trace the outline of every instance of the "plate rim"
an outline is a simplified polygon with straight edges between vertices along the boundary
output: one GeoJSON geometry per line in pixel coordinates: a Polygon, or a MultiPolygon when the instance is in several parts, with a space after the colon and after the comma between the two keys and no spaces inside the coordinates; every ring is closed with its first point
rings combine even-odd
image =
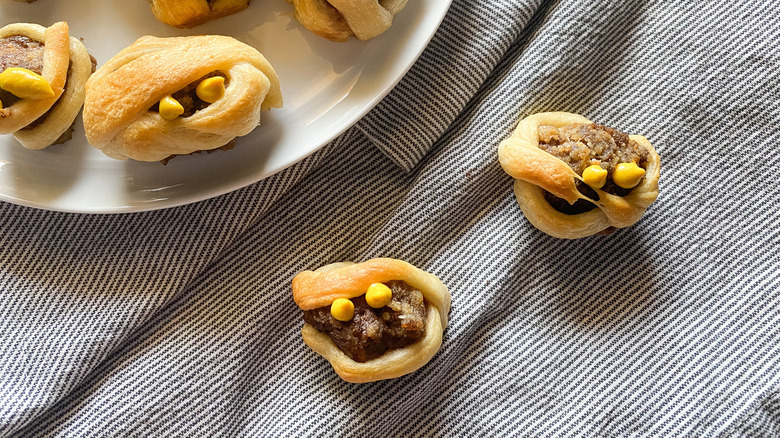
{"type": "MultiPolygon", "coordinates": [[[[423,54],[438,31],[452,4],[452,0],[432,0],[430,4],[434,5],[433,19],[425,20],[431,23],[430,31],[420,39],[416,49],[411,51],[408,60],[392,79],[382,85],[381,89],[370,98],[363,101],[354,114],[346,118],[341,124],[304,153],[298,155],[282,165],[270,170],[260,170],[256,173],[210,190],[198,191],[171,199],[130,203],[126,205],[88,205],[70,206],[54,202],[48,203],[19,197],[0,191],[0,200],[12,204],[47,211],[101,215],[102,214],[122,214],[155,211],[184,206],[201,202],[231,193],[262,181],[299,163],[328,145],[354,126],[373,109],[397,86],[423,54]]],[[[363,80],[362,75],[357,80],[356,84],[363,80]]],[[[302,27],[300,32],[310,32],[302,27]]],[[[81,119],[80,113],[76,123],[81,119]]]]}

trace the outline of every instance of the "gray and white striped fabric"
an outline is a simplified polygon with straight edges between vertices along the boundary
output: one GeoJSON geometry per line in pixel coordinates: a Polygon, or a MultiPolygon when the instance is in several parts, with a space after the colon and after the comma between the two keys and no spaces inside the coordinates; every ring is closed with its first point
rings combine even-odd
{"type": "Polygon", "coordinates": [[[780,437],[780,245],[777,128],[780,124],[780,3],[719,0],[692,2],[565,0],[556,2],[456,0],[435,40],[404,81],[365,119],[326,148],[293,168],[245,189],[193,205],[142,214],[94,216],[47,212],[0,203],[0,435],[7,436],[741,436],[780,437]],[[636,226],[604,236],[568,241],[552,238],[532,228],[515,204],[511,180],[497,164],[496,147],[522,115],[547,110],[577,111],[598,122],[649,137],[662,156],[661,196],[636,226]],[[346,384],[300,340],[301,316],[291,297],[290,282],[296,272],[340,260],[363,260],[377,256],[398,257],[440,276],[452,291],[453,307],[441,352],[418,372],[394,380],[360,385],[346,384]]]}

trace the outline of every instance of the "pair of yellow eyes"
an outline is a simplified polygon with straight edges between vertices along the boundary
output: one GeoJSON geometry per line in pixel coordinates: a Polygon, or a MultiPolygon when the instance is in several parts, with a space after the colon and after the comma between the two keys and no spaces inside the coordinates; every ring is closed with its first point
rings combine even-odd
{"type": "MultiPolygon", "coordinates": [[[[216,76],[204,80],[199,83],[196,89],[196,94],[198,98],[208,103],[213,103],[222,98],[225,92],[224,77],[216,76]]],[[[177,100],[170,95],[168,95],[159,102],[159,113],[162,118],[168,120],[176,119],[184,113],[184,108],[177,100]]]]}
{"type": "MultiPolygon", "coordinates": [[[[382,283],[374,283],[368,287],[365,297],[368,305],[374,308],[380,308],[388,305],[392,299],[392,292],[389,287],[382,283]]],[[[343,298],[338,298],[331,304],[331,313],[334,318],[340,321],[346,322],[351,320],[354,316],[354,304],[351,300],[343,298]]]]}
{"type": "MultiPolygon", "coordinates": [[[[47,80],[33,71],[19,67],[11,67],[0,73],[0,88],[22,99],[42,99],[55,97],[55,93],[47,80]]],[[[2,102],[0,102],[0,108],[2,108],[2,102]]]]}
{"type": "MultiPolygon", "coordinates": [[[[629,189],[637,186],[646,172],[634,162],[631,163],[619,163],[613,171],[612,178],[616,185],[625,189],[629,189]]],[[[582,177],[585,183],[591,187],[597,189],[602,188],[606,183],[608,174],[607,170],[598,165],[591,165],[584,170],[582,177]]]]}

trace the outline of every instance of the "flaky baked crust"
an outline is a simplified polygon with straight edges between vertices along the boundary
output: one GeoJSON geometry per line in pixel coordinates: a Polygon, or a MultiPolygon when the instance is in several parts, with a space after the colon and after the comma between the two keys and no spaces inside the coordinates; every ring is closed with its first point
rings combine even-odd
{"type": "Polygon", "coordinates": [[[516,179],[514,189],[517,201],[526,217],[535,227],[555,237],[574,239],[596,234],[611,227],[622,228],[635,224],[658,196],[658,182],[660,174],[660,158],[650,142],[644,136],[634,135],[628,136],[647,150],[649,157],[645,177],[628,195],[623,197],[610,194],[594,188],[599,197],[598,201],[588,198],[577,190],[576,181],[582,179],[569,165],[538,147],[539,141],[538,129],[541,124],[559,127],[574,124],[591,124],[591,121],[580,115],[563,112],[549,112],[531,115],[521,120],[511,136],[500,143],[498,153],[501,166],[511,176],[516,179]],[[544,190],[571,203],[581,199],[588,199],[598,207],[585,213],[570,215],[559,212],[544,199],[544,190]]]}
{"type": "Polygon", "coordinates": [[[222,147],[236,137],[248,134],[259,124],[262,110],[282,106],[282,97],[277,74],[269,62],[255,49],[228,36],[197,36],[166,38],[145,36],[123,50],[94,73],[87,83],[83,118],[87,140],[111,158],[145,161],[159,161],[172,155],[185,154],[222,147]],[[224,96],[214,103],[188,117],[166,120],[150,109],[164,97],[182,89],[211,72],[220,72],[228,78],[224,96]]]}
{"type": "Polygon", "coordinates": [[[240,11],[248,7],[249,0],[218,0],[210,2],[203,0],[150,0],[152,12],[158,20],[166,24],[179,28],[189,28],[203,23],[207,21],[226,16],[240,11]]]}
{"type": "Polygon", "coordinates": [[[429,362],[441,346],[443,332],[446,327],[451,300],[449,291],[439,278],[401,260],[379,258],[360,263],[334,263],[312,271],[300,272],[293,280],[292,286],[295,303],[304,311],[330,305],[337,298],[354,298],[364,294],[372,283],[384,283],[395,280],[400,280],[421,291],[428,307],[425,335],[422,339],[407,347],[389,351],[379,357],[362,363],[354,361],[337,347],[328,335],[319,331],[308,323],[304,324],[302,335],[305,343],[316,352],[327,359],[341,378],[352,383],[361,383],[393,378],[413,372],[429,362]]]}
{"type": "Polygon", "coordinates": [[[393,17],[405,7],[407,0],[287,0],[294,5],[296,19],[307,29],[320,36],[335,41],[345,41],[353,36],[361,40],[371,39],[383,33],[392,25],[393,17]]]}
{"type": "MultiPolygon", "coordinates": [[[[7,108],[2,109],[2,117],[0,117],[0,134],[10,134],[16,132],[35,121],[49,110],[63,94],[68,75],[68,66],[70,59],[70,42],[68,25],[64,22],[58,22],[47,28],[37,24],[22,23],[10,24],[0,29],[0,38],[20,35],[44,43],[44,58],[42,75],[49,83],[55,93],[54,97],[43,99],[22,99],[7,108]]],[[[57,137],[69,127],[67,126],[58,133],[57,137]]]]}
{"type": "Polygon", "coordinates": [[[24,147],[31,149],[41,149],[53,144],[72,126],[83,105],[85,97],[85,85],[92,73],[93,69],[92,59],[83,43],[78,38],[70,37],[70,65],[64,91],[59,99],[46,115],[44,121],[34,127],[17,131],[14,136],[24,147]]]}

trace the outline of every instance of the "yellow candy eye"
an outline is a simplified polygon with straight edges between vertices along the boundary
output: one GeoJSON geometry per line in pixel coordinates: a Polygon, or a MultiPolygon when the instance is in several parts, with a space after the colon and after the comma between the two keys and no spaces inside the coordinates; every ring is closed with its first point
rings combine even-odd
{"type": "Polygon", "coordinates": [[[11,67],[0,73],[0,88],[7,91],[16,96],[23,99],[42,99],[55,97],[55,93],[47,80],[33,71],[18,67],[11,67]]]}
{"type": "Polygon", "coordinates": [[[213,103],[223,97],[225,92],[224,78],[220,76],[215,76],[204,80],[199,83],[196,89],[197,96],[202,100],[208,103],[213,103]]]}
{"type": "Polygon", "coordinates": [[[583,172],[582,177],[585,183],[589,186],[595,189],[600,189],[605,185],[607,178],[608,173],[606,169],[603,168],[599,165],[591,165],[586,168],[583,172]]]}
{"type": "Polygon", "coordinates": [[[175,99],[169,95],[162,99],[159,104],[159,113],[162,118],[166,120],[172,120],[177,118],[184,113],[184,109],[182,105],[175,99]]]}
{"type": "Polygon", "coordinates": [[[343,298],[338,298],[332,303],[331,308],[331,313],[334,318],[340,321],[346,322],[351,320],[354,316],[354,305],[351,300],[343,298]]]}
{"type": "Polygon", "coordinates": [[[375,283],[370,285],[365,296],[367,304],[374,308],[380,308],[388,305],[392,299],[392,292],[389,287],[382,283],[375,283]]]}
{"type": "Polygon", "coordinates": [[[641,168],[634,162],[630,163],[621,163],[616,166],[613,172],[612,179],[619,187],[626,189],[632,188],[639,184],[640,181],[645,174],[645,170],[641,168]]]}

